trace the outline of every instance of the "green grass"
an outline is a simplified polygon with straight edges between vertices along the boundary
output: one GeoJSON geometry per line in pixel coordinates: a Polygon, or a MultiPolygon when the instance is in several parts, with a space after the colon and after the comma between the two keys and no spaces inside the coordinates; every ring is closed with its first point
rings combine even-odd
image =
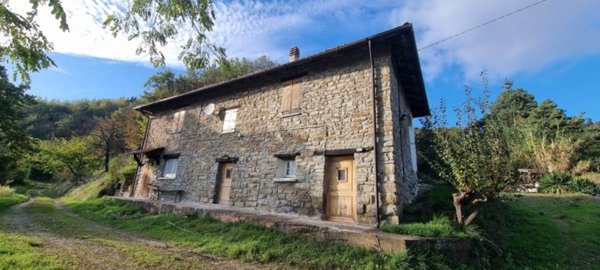
{"type": "Polygon", "coordinates": [[[15,190],[9,187],[5,186],[0,186],[0,211],[2,211],[10,207],[10,206],[18,204],[27,201],[28,197],[24,195],[16,193],[15,190]]]}
{"type": "Polygon", "coordinates": [[[505,202],[489,205],[478,219],[478,222],[488,238],[502,249],[502,256],[494,262],[494,268],[509,269],[600,269],[600,200],[591,196],[579,195],[524,195],[505,202]]]}
{"type": "Polygon", "coordinates": [[[0,231],[0,269],[64,269],[55,256],[47,256],[41,253],[37,249],[37,247],[43,244],[43,241],[39,238],[0,231]]]}
{"type": "Polygon", "coordinates": [[[475,231],[466,229],[464,230],[458,230],[450,219],[444,216],[434,216],[433,219],[427,222],[404,223],[398,224],[386,224],[380,227],[383,232],[411,235],[426,237],[439,237],[462,238],[476,238],[479,236],[475,231]]]}
{"type": "Polygon", "coordinates": [[[78,214],[100,223],[107,224],[120,229],[133,232],[144,236],[167,242],[171,245],[193,250],[192,251],[255,263],[268,263],[285,264],[294,268],[317,269],[416,269],[442,269],[447,268],[441,257],[432,255],[408,255],[403,253],[392,256],[362,248],[353,247],[337,243],[311,240],[295,235],[290,235],[271,229],[244,223],[223,223],[206,216],[180,216],[168,214],[153,215],[145,213],[138,207],[131,204],[103,199],[84,202],[70,202],[69,207],[78,214]]]}
{"type": "Polygon", "coordinates": [[[33,180],[26,180],[25,182],[18,185],[13,186],[17,193],[30,195],[28,196],[33,197],[44,197],[57,198],[63,195],[71,189],[75,185],[69,181],[47,182],[41,182],[33,180]]]}
{"type": "Polygon", "coordinates": [[[72,202],[79,201],[85,201],[94,199],[98,198],[103,190],[110,186],[114,184],[114,180],[107,174],[102,174],[94,179],[80,186],[76,187],[69,191],[66,195],[62,197],[63,200],[72,202]]]}

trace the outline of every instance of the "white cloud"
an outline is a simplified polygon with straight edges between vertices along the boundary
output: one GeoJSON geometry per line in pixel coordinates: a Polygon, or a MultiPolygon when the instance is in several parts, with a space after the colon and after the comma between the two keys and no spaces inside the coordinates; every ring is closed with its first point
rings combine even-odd
{"type": "MultiPolygon", "coordinates": [[[[249,0],[216,1],[216,18],[214,31],[207,34],[211,40],[226,48],[229,56],[253,58],[264,54],[279,61],[285,61],[290,46],[299,45],[303,55],[315,52],[397,26],[409,20],[416,27],[419,47],[455,34],[534,2],[534,0],[501,0],[489,1],[467,0],[409,0],[402,2],[395,0],[365,1],[361,0],[314,0],[296,1],[274,0],[269,1],[249,0]]],[[[461,36],[420,52],[426,78],[431,79],[450,69],[460,69],[469,80],[475,78],[485,68],[492,77],[508,77],[519,72],[535,72],[557,61],[600,53],[600,17],[597,12],[600,8],[600,1],[586,0],[549,0],[541,4],[461,36]]],[[[63,5],[68,14],[70,32],[61,32],[56,21],[47,9],[40,11],[39,21],[44,32],[54,44],[55,51],[70,54],[99,57],[117,61],[131,61],[148,65],[147,57],[134,54],[138,43],[121,36],[115,38],[100,26],[106,16],[125,9],[129,4],[129,0],[63,0],[63,5]]],[[[163,50],[168,66],[183,67],[177,58],[179,45],[172,43],[163,50]]],[[[10,5],[24,11],[30,6],[27,0],[12,0],[10,5]]]]}
{"type": "MultiPolygon", "coordinates": [[[[420,51],[426,77],[432,78],[450,68],[460,68],[468,79],[475,79],[484,68],[493,77],[505,77],[522,72],[535,72],[557,61],[600,53],[600,17],[597,12],[600,8],[600,1],[579,0],[565,1],[550,0],[433,47],[420,51]]],[[[415,1],[411,0],[391,13],[389,22],[393,25],[405,20],[412,21],[417,30],[418,42],[421,47],[450,36],[535,2],[518,0],[488,1],[466,0],[447,1],[441,0],[415,1]]]]}

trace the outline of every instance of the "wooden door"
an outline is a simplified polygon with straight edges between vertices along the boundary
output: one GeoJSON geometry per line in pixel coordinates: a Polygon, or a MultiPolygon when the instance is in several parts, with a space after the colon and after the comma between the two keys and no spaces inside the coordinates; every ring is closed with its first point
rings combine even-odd
{"type": "Polygon", "coordinates": [[[223,204],[227,205],[229,203],[229,199],[231,188],[232,179],[234,163],[221,163],[220,178],[218,198],[218,204],[223,204]]]}
{"type": "Polygon", "coordinates": [[[326,164],[327,170],[326,179],[328,188],[327,193],[326,208],[327,218],[330,220],[344,222],[352,222],[356,220],[356,213],[355,206],[356,198],[354,172],[354,160],[353,156],[337,156],[335,157],[329,157],[326,164]]]}
{"type": "Polygon", "coordinates": [[[146,165],[144,165],[141,170],[141,174],[139,180],[137,188],[138,191],[137,194],[138,197],[147,198],[149,194],[149,184],[151,176],[152,170],[152,166],[146,165]]]}

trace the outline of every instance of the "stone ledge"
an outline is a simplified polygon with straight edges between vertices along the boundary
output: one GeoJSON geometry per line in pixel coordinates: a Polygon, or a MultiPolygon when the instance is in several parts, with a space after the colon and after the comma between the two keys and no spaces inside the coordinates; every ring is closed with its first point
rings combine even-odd
{"type": "Polygon", "coordinates": [[[110,197],[111,199],[123,201],[139,205],[151,213],[171,213],[185,215],[208,215],[223,222],[244,222],[275,229],[283,232],[299,234],[313,239],[334,241],[375,250],[380,250],[389,254],[407,251],[435,251],[446,255],[460,262],[465,262],[470,258],[471,242],[464,239],[428,238],[406,235],[385,233],[372,226],[353,224],[346,224],[303,217],[295,215],[269,213],[267,212],[222,205],[186,202],[177,203],[156,201],[136,198],[110,197]]]}
{"type": "Polygon", "coordinates": [[[296,178],[274,178],[273,181],[275,183],[294,183],[298,182],[298,179],[296,178]]]}

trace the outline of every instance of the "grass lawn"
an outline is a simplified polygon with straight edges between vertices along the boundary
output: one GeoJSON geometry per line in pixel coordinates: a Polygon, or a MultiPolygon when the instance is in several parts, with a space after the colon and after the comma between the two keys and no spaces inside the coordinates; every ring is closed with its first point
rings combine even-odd
{"type": "Polygon", "coordinates": [[[181,247],[205,254],[256,263],[270,263],[283,264],[294,268],[317,269],[441,269],[448,268],[438,256],[422,255],[409,256],[403,253],[392,256],[377,252],[336,243],[310,240],[298,236],[288,235],[278,231],[244,223],[223,223],[206,216],[181,216],[165,214],[157,215],[146,214],[138,207],[126,203],[101,199],[86,202],[70,203],[69,207],[78,214],[97,222],[166,242],[170,245],[181,247]]]}
{"type": "Polygon", "coordinates": [[[495,262],[495,268],[512,269],[600,269],[600,198],[583,195],[552,195],[528,194],[523,196],[511,197],[508,201],[489,206],[478,219],[480,225],[488,238],[500,246],[503,251],[501,258],[495,262]]]}

